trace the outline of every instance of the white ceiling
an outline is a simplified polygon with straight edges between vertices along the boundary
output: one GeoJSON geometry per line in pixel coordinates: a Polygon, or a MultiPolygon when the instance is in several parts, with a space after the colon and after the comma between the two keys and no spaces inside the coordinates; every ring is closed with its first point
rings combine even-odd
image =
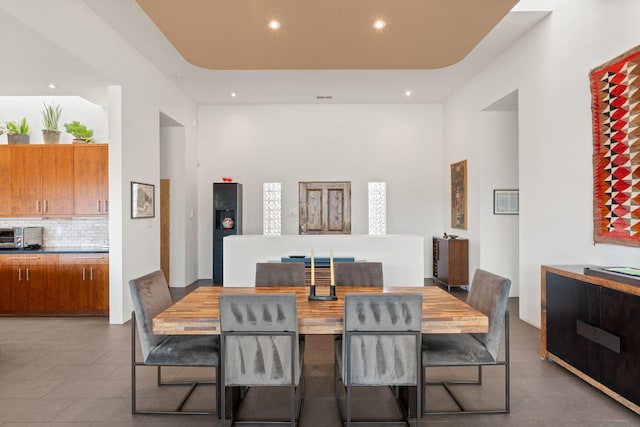
{"type": "MultiPolygon", "coordinates": [[[[84,0],[108,24],[179,87],[199,104],[297,103],[424,103],[441,102],[511,44],[521,37],[547,15],[549,11],[524,11],[516,6],[516,10],[509,13],[470,54],[457,64],[436,70],[210,70],[194,66],[185,61],[134,0],[84,0]],[[331,99],[318,99],[317,96],[331,96],[331,99]],[[411,97],[404,96],[407,90],[411,90],[411,97]],[[230,96],[231,92],[237,92],[235,99],[230,96]]],[[[36,69],[41,66],[41,58],[28,79],[5,68],[2,73],[9,78],[0,79],[0,93],[7,95],[48,95],[41,89],[54,79],[62,89],[55,94],[82,96],[100,105],[106,105],[106,84],[117,84],[59,47],[8,13],[4,13],[0,6],[0,35],[3,39],[21,37],[30,54],[28,60],[39,58],[37,50],[44,52],[52,61],[45,76],[36,69]]]]}

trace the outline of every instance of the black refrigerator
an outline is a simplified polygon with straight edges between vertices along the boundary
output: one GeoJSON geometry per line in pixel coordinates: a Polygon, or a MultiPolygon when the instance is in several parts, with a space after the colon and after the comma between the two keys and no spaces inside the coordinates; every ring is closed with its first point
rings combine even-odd
{"type": "Polygon", "coordinates": [[[213,285],[223,285],[223,240],[225,236],[242,234],[242,184],[236,183],[213,183],[213,210],[214,214],[213,245],[213,285]]]}

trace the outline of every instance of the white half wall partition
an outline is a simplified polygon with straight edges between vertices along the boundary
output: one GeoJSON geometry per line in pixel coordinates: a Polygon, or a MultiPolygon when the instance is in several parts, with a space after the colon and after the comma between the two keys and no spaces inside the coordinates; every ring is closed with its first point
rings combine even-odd
{"type": "Polygon", "coordinates": [[[367,261],[382,262],[383,270],[383,278],[385,286],[424,286],[424,236],[414,235],[289,235],[275,236],[253,235],[226,236],[223,241],[223,278],[224,286],[234,287],[255,286],[255,266],[257,262],[279,261],[284,257],[292,255],[302,255],[309,256],[312,250],[316,258],[328,258],[332,251],[334,257],[353,257],[357,261],[367,261]]]}

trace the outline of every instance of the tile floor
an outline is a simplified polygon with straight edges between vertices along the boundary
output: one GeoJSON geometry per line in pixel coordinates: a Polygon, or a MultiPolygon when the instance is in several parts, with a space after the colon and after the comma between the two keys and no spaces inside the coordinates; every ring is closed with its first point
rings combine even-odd
{"type": "MultiPolygon", "coordinates": [[[[0,427],[78,426],[204,426],[219,425],[215,416],[132,416],[130,412],[130,325],[109,325],[106,318],[0,318],[0,427]]],[[[511,388],[512,410],[510,415],[436,417],[421,420],[424,426],[617,426],[640,426],[640,416],[622,406],[556,365],[539,359],[539,330],[519,320],[517,314],[517,299],[510,301],[511,321],[511,388]]],[[[308,337],[305,364],[306,391],[301,427],[339,426],[340,422],[333,393],[333,361],[331,337],[308,337]]],[[[143,367],[138,376],[141,406],[174,405],[181,391],[174,388],[158,390],[155,384],[155,369],[143,367]]],[[[395,409],[384,395],[384,390],[362,390],[356,399],[356,412],[383,417],[393,414],[395,409]]],[[[253,392],[243,411],[251,414],[270,413],[278,409],[278,392],[253,392]]],[[[486,392],[468,397],[497,403],[502,394],[500,373],[486,371],[486,392]]],[[[213,386],[203,386],[188,402],[193,409],[213,409],[213,386]]],[[[210,375],[210,372],[176,369],[165,372],[167,377],[210,375]]],[[[428,392],[429,404],[446,406],[450,404],[438,390],[428,392]]]]}

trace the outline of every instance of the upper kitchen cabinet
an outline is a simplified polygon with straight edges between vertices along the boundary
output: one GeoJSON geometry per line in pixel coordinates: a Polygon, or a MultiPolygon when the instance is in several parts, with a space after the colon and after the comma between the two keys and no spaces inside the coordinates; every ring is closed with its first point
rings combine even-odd
{"type": "Polygon", "coordinates": [[[73,214],[74,199],[73,190],[73,146],[64,146],[25,145],[10,147],[11,181],[11,215],[16,216],[67,216],[73,214]]]}
{"type": "Polygon", "coordinates": [[[0,145],[0,217],[6,217],[11,215],[11,153],[9,145],[0,145]]]}
{"type": "Polygon", "coordinates": [[[89,144],[87,145],[74,145],[74,160],[73,165],[74,175],[75,215],[108,215],[109,210],[108,199],[108,145],[104,144],[89,144]]]}
{"type": "Polygon", "coordinates": [[[67,216],[74,214],[74,198],[73,183],[74,179],[73,168],[73,162],[74,154],[73,147],[69,145],[44,145],[42,148],[42,178],[43,212],[43,216],[56,215],[63,215],[67,216]]]}
{"type": "Polygon", "coordinates": [[[42,192],[42,152],[41,147],[35,146],[26,145],[11,147],[11,186],[12,212],[13,216],[41,216],[43,211],[42,192]]]}

